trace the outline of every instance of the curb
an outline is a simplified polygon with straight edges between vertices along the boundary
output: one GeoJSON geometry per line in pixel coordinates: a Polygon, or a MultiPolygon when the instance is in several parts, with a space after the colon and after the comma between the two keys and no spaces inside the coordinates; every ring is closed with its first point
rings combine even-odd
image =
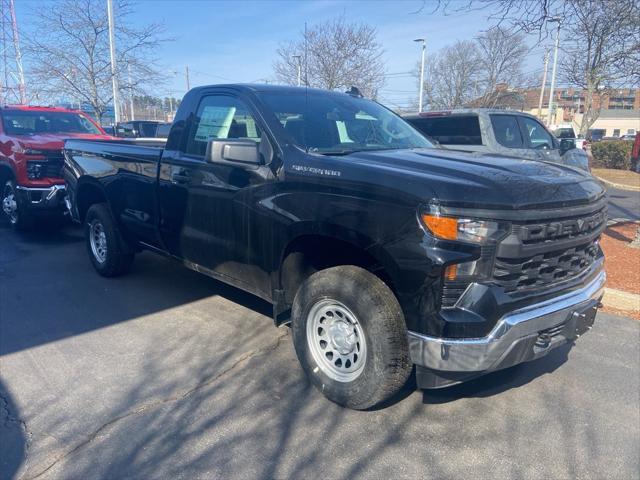
{"type": "Polygon", "coordinates": [[[636,224],[640,225],[640,220],[637,220],[625,218],[613,218],[615,219],[611,219],[607,220],[607,227],[608,227],[624,223],[636,224]]]}
{"type": "Polygon", "coordinates": [[[640,295],[610,288],[606,288],[602,302],[606,308],[608,307],[623,311],[640,312],[640,295]]]}
{"type": "Polygon", "coordinates": [[[606,185],[615,188],[623,190],[632,191],[640,191],[640,186],[621,184],[613,182],[606,180],[601,177],[596,177],[596,178],[606,185]]]}

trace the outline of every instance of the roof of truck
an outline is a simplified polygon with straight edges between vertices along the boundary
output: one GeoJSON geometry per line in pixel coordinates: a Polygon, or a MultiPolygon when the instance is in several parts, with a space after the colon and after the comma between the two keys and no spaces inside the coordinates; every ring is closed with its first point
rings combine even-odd
{"type": "Polygon", "coordinates": [[[3,105],[1,108],[4,110],[13,110],[36,111],[46,111],[69,112],[80,113],[80,111],[66,108],[62,107],[48,106],[21,105],[20,105],[3,105]]]}
{"type": "Polygon", "coordinates": [[[459,109],[429,111],[418,113],[406,114],[402,117],[411,119],[435,117],[441,117],[453,115],[464,115],[484,113],[492,114],[493,113],[512,114],[526,116],[536,118],[536,117],[528,113],[517,110],[512,110],[492,108],[461,108],[459,109]]]}
{"type": "Polygon", "coordinates": [[[344,95],[349,94],[345,91],[329,90],[311,87],[285,85],[269,84],[237,83],[232,84],[216,84],[197,87],[194,89],[225,88],[248,91],[268,93],[277,93],[288,94],[308,92],[311,93],[326,93],[340,95],[344,95]]]}

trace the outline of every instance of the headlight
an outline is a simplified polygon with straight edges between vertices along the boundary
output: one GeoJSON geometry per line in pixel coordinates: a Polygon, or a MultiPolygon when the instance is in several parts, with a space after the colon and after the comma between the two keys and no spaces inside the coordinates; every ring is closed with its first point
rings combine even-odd
{"type": "Polygon", "coordinates": [[[479,258],[467,262],[448,265],[444,270],[444,279],[450,281],[460,281],[471,282],[489,276],[491,272],[496,244],[508,235],[510,228],[510,224],[506,222],[460,217],[446,216],[442,214],[438,206],[431,205],[420,213],[420,219],[423,226],[433,237],[442,240],[464,242],[480,246],[480,253],[479,258]]]}
{"type": "Polygon", "coordinates": [[[444,240],[461,241],[484,245],[489,243],[493,243],[501,239],[508,233],[509,225],[505,223],[487,220],[479,220],[467,218],[460,218],[448,216],[442,216],[437,207],[430,207],[428,212],[421,214],[421,219],[423,224],[434,237],[444,240]]]}

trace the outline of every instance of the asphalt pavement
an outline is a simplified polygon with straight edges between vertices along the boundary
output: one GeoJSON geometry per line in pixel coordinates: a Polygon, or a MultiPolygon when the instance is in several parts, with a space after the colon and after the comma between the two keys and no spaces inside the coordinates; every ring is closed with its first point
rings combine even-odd
{"type": "Polygon", "coordinates": [[[483,479],[560,478],[635,479],[640,471],[640,322],[600,313],[594,328],[572,347],[561,347],[543,359],[446,390],[423,392],[410,388],[383,408],[368,412],[347,411],[329,402],[306,381],[296,360],[288,328],[274,328],[268,303],[191,271],[169,260],[146,253],[138,256],[130,275],[115,280],[98,277],[88,261],[80,229],[71,228],[20,235],[0,225],[0,477],[25,479],[284,478],[468,478],[483,479]]]}
{"type": "Polygon", "coordinates": [[[609,198],[609,206],[608,213],[610,219],[621,219],[640,220],[640,191],[631,191],[607,187],[607,191],[609,198]]]}

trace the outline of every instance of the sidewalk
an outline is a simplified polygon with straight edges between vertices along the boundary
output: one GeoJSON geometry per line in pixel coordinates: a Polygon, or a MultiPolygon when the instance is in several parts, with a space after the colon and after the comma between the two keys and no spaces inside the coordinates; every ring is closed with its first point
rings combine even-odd
{"type": "Polygon", "coordinates": [[[640,320],[640,248],[632,245],[637,233],[640,223],[629,221],[609,226],[602,235],[601,245],[605,254],[605,266],[607,274],[607,287],[603,301],[605,311],[612,313],[625,315],[640,320]]]}
{"type": "Polygon", "coordinates": [[[591,173],[608,186],[627,190],[640,191],[640,174],[627,170],[593,168],[591,173]]]}

